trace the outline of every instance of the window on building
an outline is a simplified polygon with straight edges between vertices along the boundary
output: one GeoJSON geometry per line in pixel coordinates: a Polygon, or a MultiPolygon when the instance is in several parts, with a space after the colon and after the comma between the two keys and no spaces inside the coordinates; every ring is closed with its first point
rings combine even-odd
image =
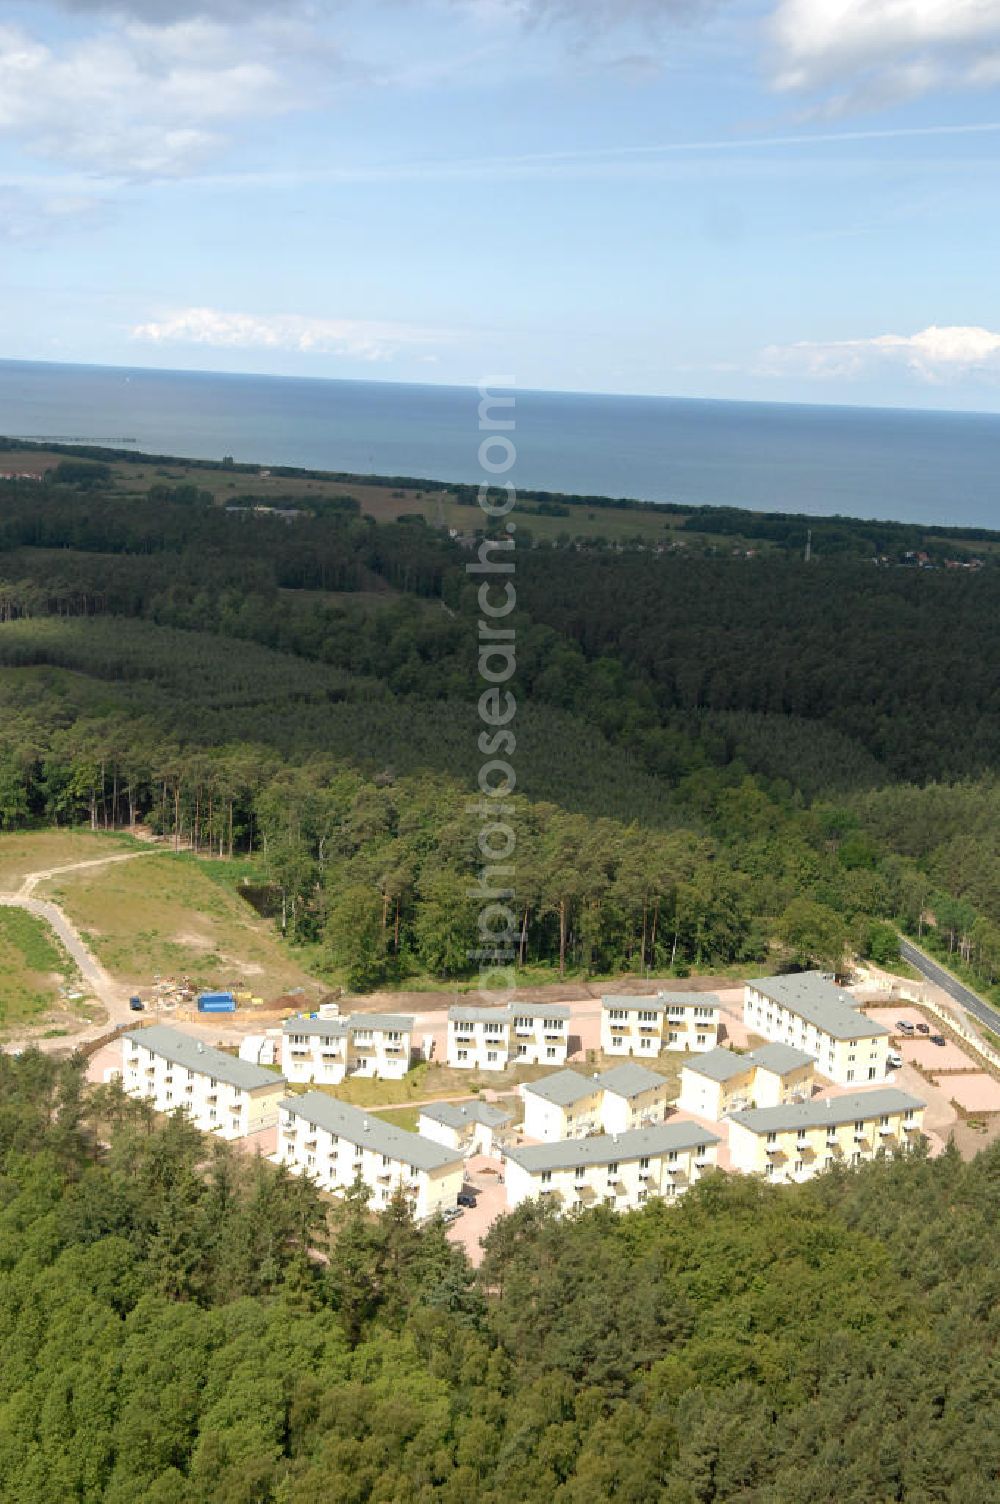
{"type": "Polygon", "coordinates": [[[645,1170],[649,1168],[650,1160],[648,1156],[642,1156],[639,1161],[640,1169],[645,1170]]]}
{"type": "Polygon", "coordinates": [[[541,1183],[544,1185],[550,1184],[552,1179],[552,1171],[542,1171],[540,1177],[541,1183]]]}
{"type": "Polygon", "coordinates": [[[802,1172],[804,1166],[804,1162],[801,1158],[794,1160],[794,1170],[796,1174],[802,1172]]]}
{"type": "Polygon", "coordinates": [[[619,1166],[618,1162],[611,1162],[608,1166],[608,1175],[618,1174],[619,1166]]]}
{"type": "Polygon", "coordinates": [[[546,1052],[546,1056],[551,1059],[556,1057],[556,1051],[555,1047],[547,1047],[546,1052]]]}
{"type": "Polygon", "coordinates": [[[466,1061],[468,1058],[468,1053],[467,1049],[459,1049],[457,1053],[457,1057],[459,1061],[466,1061]]]}
{"type": "Polygon", "coordinates": [[[869,1067],[868,1074],[868,1079],[872,1080],[876,1079],[877,1072],[875,1067],[869,1067]]]}
{"type": "Polygon", "coordinates": [[[854,1069],[848,1069],[846,1075],[846,1080],[851,1083],[854,1079],[855,1075],[854,1069]]]}

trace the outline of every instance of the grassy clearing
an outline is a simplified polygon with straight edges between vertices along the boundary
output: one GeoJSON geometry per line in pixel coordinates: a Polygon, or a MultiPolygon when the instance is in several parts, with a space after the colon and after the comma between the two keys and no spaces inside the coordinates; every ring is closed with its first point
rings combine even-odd
{"type": "Polygon", "coordinates": [[[262,920],[212,869],[222,866],[164,852],[139,860],[69,873],[39,887],[39,893],[61,904],[109,971],[131,987],[149,986],[154,977],[188,976],[197,987],[244,986],[267,1001],[297,986],[314,995],[327,989],[304,969],[297,954],[286,950],[270,921],[262,920]]]}
{"type": "Polygon", "coordinates": [[[396,1127],[409,1131],[417,1131],[420,1112],[419,1107],[408,1107],[406,1108],[376,1112],[374,1115],[396,1127]]]}
{"type": "Polygon", "coordinates": [[[76,975],[74,966],[44,922],[20,909],[0,908],[0,1033],[38,1022],[60,1004],[60,985],[70,983],[76,975]]]}
{"type": "Polygon", "coordinates": [[[0,891],[13,891],[20,887],[25,877],[35,871],[119,854],[132,849],[145,849],[142,843],[124,833],[96,833],[81,829],[50,829],[38,831],[0,834],[0,891]]]}

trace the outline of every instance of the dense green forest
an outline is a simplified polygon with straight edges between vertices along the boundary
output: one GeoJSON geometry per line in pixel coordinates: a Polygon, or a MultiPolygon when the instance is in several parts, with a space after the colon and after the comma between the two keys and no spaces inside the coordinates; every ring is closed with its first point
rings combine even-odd
{"type": "MultiPolygon", "coordinates": [[[[836,963],[846,947],[886,958],[896,923],[954,954],[985,989],[1000,978],[1000,799],[992,776],[1000,761],[1000,571],[877,570],[856,556],[709,558],[532,546],[517,552],[517,851],[518,965],[601,972],[836,963]]],[[[313,493],[295,521],[223,507],[194,483],[124,490],[108,466],[86,457],[65,460],[45,484],[0,484],[0,828],[54,822],[108,828],[140,820],[207,855],[255,857],[290,941],[316,941],[330,971],[360,988],[422,975],[462,977],[476,939],[477,828],[464,809],[478,769],[477,587],[467,547],[418,518],[377,525],[342,497],[313,493]]]]}
{"type": "Polygon", "coordinates": [[[595,1210],[559,1223],[535,1203],[500,1221],[488,1237],[484,1265],[474,1273],[437,1223],[418,1229],[398,1205],[372,1220],[354,1196],[330,1212],[308,1183],[204,1138],[178,1117],[161,1126],[115,1088],[83,1088],[81,1066],[32,1054],[0,1060],[0,1495],[11,1504],[263,1504],[598,1503],[731,1504],[994,1504],[1000,1475],[1000,1275],[994,1234],[1000,1209],[1000,1147],[964,1165],[952,1150],[933,1162],[918,1152],[783,1189],[716,1173],[670,1208],[657,1201],[625,1217],[595,1210]]]}

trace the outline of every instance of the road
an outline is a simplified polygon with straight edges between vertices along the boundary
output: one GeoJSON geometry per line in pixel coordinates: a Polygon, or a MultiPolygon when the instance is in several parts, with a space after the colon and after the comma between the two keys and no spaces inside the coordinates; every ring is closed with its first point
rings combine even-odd
{"type": "Polygon", "coordinates": [[[996,1033],[1000,1035],[1000,1012],[979,997],[909,941],[900,937],[900,953],[902,958],[916,969],[929,981],[940,987],[979,1022],[996,1033]]]}

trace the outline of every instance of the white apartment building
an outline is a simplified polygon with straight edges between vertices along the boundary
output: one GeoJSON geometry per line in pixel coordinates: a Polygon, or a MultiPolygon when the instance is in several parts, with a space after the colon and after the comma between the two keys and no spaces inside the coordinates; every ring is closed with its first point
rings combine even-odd
{"type": "Polygon", "coordinates": [[[510,1055],[511,1018],[508,1008],[483,1008],[470,1006],[454,1005],[448,1009],[446,1061],[449,1066],[460,1069],[487,1071],[500,1071],[506,1068],[510,1055]]]}
{"type": "Polygon", "coordinates": [[[571,1069],[564,1069],[535,1082],[523,1084],[520,1089],[524,1105],[523,1131],[527,1137],[550,1143],[600,1132],[603,1093],[597,1076],[585,1076],[571,1069]]]}
{"type": "Polygon", "coordinates": [[[666,1115],[670,1086],[666,1079],[637,1064],[628,1063],[588,1077],[569,1068],[521,1087],[524,1109],[523,1131],[527,1137],[550,1143],[597,1133],[620,1133],[662,1121],[666,1115]]]}
{"type": "Polygon", "coordinates": [[[598,1078],[603,1090],[602,1126],[605,1133],[621,1133],[662,1122],[667,1116],[672,1089],[670,1083],[665,1078],[637,1063],[627,1062],[604,1071],[598,1078]]]}
{"type": "Polygon", "coordinates": [[[413,1017],[389,1014],[362,1014],[347,1016],[321,1015],[289,1017],[283,1022],[281,1046],[282,1069],[289,1081],[301,1084],[339,1084],[348,1076],[357,1075],[401,1080],[410,1067],[413,1017]]]}
{"type": "Polygon", "coordinates": [[[371,1114],[317,1091],[280,1101],[278,1140],[274,1161],[311,1177],[322,1190],[342,1194],[360,1178],[369,1191],[369,1207],[375,1211],[387,1205],[397,1190],[402,1189],[417,1220],[455,1206],[464,1181],[464,1162],[461,1154],[417,1134],[396,1127],[371,1114]]]}
{"type": "Polygon", "coordinates": [[[716,1164],[719,1136],[695,1123],[664,1123],[620,1134],[608,1134],[506,1150],[505,1160],[506,1194],[509,1209],[535,1197],[552,1198],[561,1212],[600,1204],[621,1211],[637,1208],[653,1197],[675,1199],[716,1164]]]}
{"type": "Polygon", "coordinates": [[[287,1087],[284,1078],[270,1070],[235,1057],[166,1025],[155,1025],[122,1033],[122,1084],[128,1095],[149,1101],[156,1110],[166,1113],[182,1110],[197,1128],[215,1133],[226,1139],[237,1139],[276,1124],[279,1102],[287,1087]]]}
{"type": "Polygon", "coordinates": [[[467,1156],[476,1155],[493,1156],[498,1152],[513,1121],[513,1115],[508,1111],[493,1104],[474,1100],[461,1103],[443,1102],[426,1105],[419,1110],[418,1131],[424,1137],[467,1156]]]}
{"type": "Polygon", "coordinates": [[[885,1080],[890,1030],[860,1013],[850,995],[817,972],[748,980],[744,994],[744,1022],[747,1029],[771,1041],[791,1045],[812,1055],[819,1072],[839,1085],[847,1086],[885,1080]]]}
{"type": "Polygon", "coordinates": [[[675,1051],[707,1051],[715,1047],[718,1037],[720,1002],[716,995],[707,993],[669,994],[661,992],[653,996],[605,996],[602,1000],[600,1043],[604,1054],[653,1058],[664,1049],[675,1051]]]}
{"type": "Polygon", "coordinates": [[[511,1022],[511,1061],[523,1064],[565,1065],[568,1051],[571,1010],[567,1005],[516,1002],[510,1006],[511,1022]]]}
{"type": "Polygon", "coordinates": [[[741,1055],[721,1046],[684,1064],[681,1073],[681,1088],[677,1106],[680,1110],[717,1121],[733,1111],[754,1107],[766,1107],[807,1099],[812,1095],[815,1059],[806,1052],[784,1044],[767,1044],[750,1053],[741,1055]]]}
{"type": "Polygon", "coordinates": [[[899,1153],[916,1140],[922,1129],[925,1104],[919,1099],[897,1088],[883,1088],[805,1103],[736,1112],[729,1119],[729,1156],[732,1167],[745,1173],[757,1173],[776,1183],[805,1181],[837,1162],[856,1164],[875,1158],[880,1153],[899,1153]]]}
{"type": "Polygon", "coordinates": [[[518,1003],[502,1008],[484,1008],[455,1005],[449,1008],[447,1034],[447,1064],[456,1068],[498,1071],[505,1069],[508,1063],[565,1065],[568,1050],[571,1009],[566,1005],[518,1003]]]}

